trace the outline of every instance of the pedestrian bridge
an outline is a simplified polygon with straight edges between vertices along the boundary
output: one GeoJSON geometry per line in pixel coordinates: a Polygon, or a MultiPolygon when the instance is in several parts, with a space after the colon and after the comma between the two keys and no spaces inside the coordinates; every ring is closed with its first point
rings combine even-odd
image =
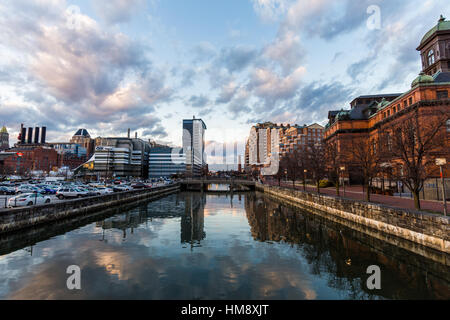
{"type": "MultiPolygon", "coordinates": [[[[190,179],[185,179],[180,181],[182,188],[186,190],[208,190],[208,185],[214,184],[225,185],[229,185],[231,191],[246,191],[255,189],[255,181],[242,179],[227,179],[215,178],[199,179],[194,178],[190,179]]],[[[222,189],[221,192],[225,192],[222,189]]]]}

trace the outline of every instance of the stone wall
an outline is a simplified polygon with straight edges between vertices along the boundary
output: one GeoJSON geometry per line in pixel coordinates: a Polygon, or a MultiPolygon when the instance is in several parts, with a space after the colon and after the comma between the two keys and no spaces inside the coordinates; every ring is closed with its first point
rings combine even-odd
{"type": "Polygon", "coordinates": [[[339,217],[370,228],[408,240],[443,252],[450,253],[450,217],[446,217],[434,214],[390,207],[382,205],[324,195],[320,195],[291,189],[269,186],[264,186],[260,184],[256,186],[257,190],[292,203],[323,212],[332,217],[339,217]]]}
{"type": "Polygon", "coordinates": [[[0,234],[16,231],[23,229],[79,216],[80,217],[95,212],[103,210],[127,203],[136,202],[157,198],[177,192],[180,190],[179,184],[151,189],[136,190],[80,199],[39,206],[28,207],[0,210],[0,234]]]}

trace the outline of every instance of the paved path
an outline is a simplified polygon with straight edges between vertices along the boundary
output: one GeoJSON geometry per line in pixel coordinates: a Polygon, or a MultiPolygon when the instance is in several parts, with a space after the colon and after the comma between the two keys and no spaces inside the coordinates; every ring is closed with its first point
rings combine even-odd
{"type": "MultiPolygon", "coordinates": [[[[371,202],[388,205],[394,207],[410,209],[415,209],[414,204],[414,200],[410,198],[405,198],[375,194],[371,194],[371,202]]],[[[365,197],[362,186],[346,186],[345,198],[365,201],[365,197]]],[[[421,210],[443,213],[444,211],[442,202],[425,200],[420,200],[421,206],[421,210]]],[[[336,196],[336,190],[333,186],[332,188],[320,188],[320,193],[324,194],[336,196]]],[[[283,187],[293,188],[292,182],[280,182],[283,187]]],[[[306,188],[308,192],[317,192],[316,188],[308,185],[306,188]]],[[[295,189],[303,190],[303,185],[300,183],[296,183],[295,189]]],[[[340,197],[344,196],[343,188],[341,186],[340,191],[340,197]]],[[[265,184],[278,185],[278,183],[269,181],[265,184]]],[[[450,212],[450,203],[447,201],[447,212],[450,212]]]]}

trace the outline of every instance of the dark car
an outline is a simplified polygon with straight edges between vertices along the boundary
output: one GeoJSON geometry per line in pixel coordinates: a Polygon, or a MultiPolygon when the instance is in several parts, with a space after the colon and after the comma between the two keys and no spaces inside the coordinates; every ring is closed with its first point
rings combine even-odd
{"type": "Polygon", "coordinates": [[[41,193],[43,194],[52,195],[56,194],[57,191],[49,187],[44,187],[41,189],[41,193]]]}
{"type": "Polygon", "coordinates": [[[137,183],[136,183],[130,186],[134,189],[141,189],[148,188],[146,187],[148,186],[143,183],[139,183],[141,182],[137,183]]]}

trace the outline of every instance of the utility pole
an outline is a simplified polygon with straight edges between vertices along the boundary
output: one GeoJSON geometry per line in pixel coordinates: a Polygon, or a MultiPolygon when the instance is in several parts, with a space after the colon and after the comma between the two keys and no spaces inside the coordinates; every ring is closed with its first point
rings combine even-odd
{"type": "Polygon", "coordinates": [[[443,171],[443,166],[446,165],[446,159],[444,158],[439,158],[441,159],[436,159],[436,165],[440,167],[440,174],[442,186],[443,205],[444,207],[444,216],[447,216],[447,211],[446,194],[445,181],[443,171]]]}

